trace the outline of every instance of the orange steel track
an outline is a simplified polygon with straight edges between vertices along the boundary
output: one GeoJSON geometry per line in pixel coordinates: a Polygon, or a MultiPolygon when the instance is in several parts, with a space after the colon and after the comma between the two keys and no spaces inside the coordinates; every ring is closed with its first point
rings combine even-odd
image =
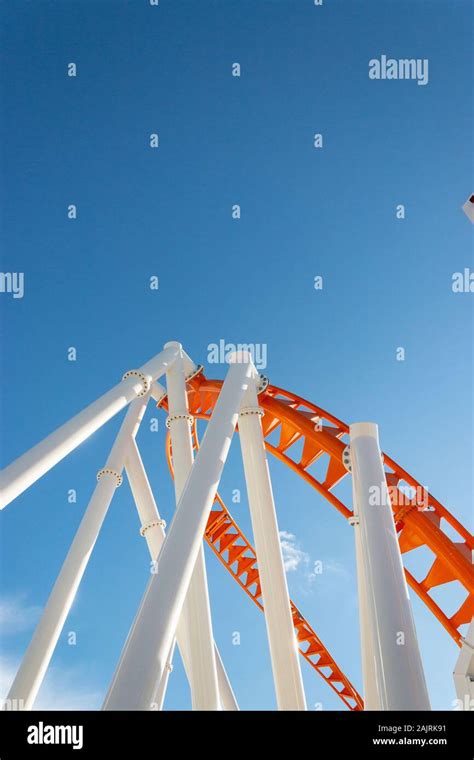
{"type": "MultiPolygon", "coordinates": [[[[412,550],[425,546],[432,553],[432,561],[425,577],[416,579],[405,567],[407,581],[459,646],[461,638],[460,626],[469,623],[474,613],[474,572],[472,561],[474,538],[447,509],[391,458],[384,454],[384,463],[402,556],[412,550]],[[449,614],[430,595],[432,589],[456,580],[465,592],[465,597],[454,614],[449,614]],[[445,524],[457,533],[457,540],[451,539],[445,531],[445,524]],[[406,485],[416,490],[411,500],[406,494],[406,485]]],[[[287,465],[307,482],[347,519],[352,517],[352,511],[331,491],[348,473],[342,461],[342,454],[348,443],[349,426],[321,408],[283,389],[270,385],[259,395],[259,402],[264,411],[262,426],[266,449],[287,465]],[[316,462],[325,475],[319,479],[309,470],[316,462]],[[273,444],[267,440],[270,436],[278,438],[273,444]],[[300,445],[292,451],[293,444],[299,441],[300,445]]],[[[256,554],[253,548],[229,513],[221,498],[217,495],[206,529],[206,541],[233,577],[259,608],[263,609],[256,554]]],[[[300,651],[303,656],[351,710],[363,710],[362,699],[296,606],[291,602],[292,613],[300,651]]],[[[189,411],[196,418],[209,420],[223,381],[206,379],[202,370],[187,383],[189,411]]],[[[171,467],[171,447],[168,435],[167,452],[171,467]]],[[[158,405],[167,408],[166,396],[158,405]]],[[[197,435],[194,427],[194,443],[198,446],[197,435]]]]}

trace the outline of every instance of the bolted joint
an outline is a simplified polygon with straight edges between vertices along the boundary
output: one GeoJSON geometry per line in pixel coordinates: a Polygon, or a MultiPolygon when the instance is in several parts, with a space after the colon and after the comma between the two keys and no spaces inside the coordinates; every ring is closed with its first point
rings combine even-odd
{"type": "MultiPolygon", "coordinates": [[[[197,376],[202,373],[204,369],[203,365],[199,365],[185,377],[185,382],[187,383],[194,379],[197,376]]],[[[159,408],[168,395],[168,390],[164,389],[162,394],[156,401],[156,407],[159,408]]]]}
{"type": "Polygon", "coordinates": [[[257,390],[257,395],[259,395],[264,392],[265,392],[269,385],[269,379],[265,376],[263,374],[259,374],[258,378],[256,392],[257,390]]]}
{"type": "Polygon", "coordinates": [[[242,407],[239,412],[239,417],[245,416],[256,415],[262,417],[264,416],[264,410],[260,407],[242,407]]]}
{"type": "Polygon", "coordinates": [[[166,527],[166,521],[162,519],[156,519],[150,521],[142,526],[140,530],[140,534],[143,538],[145,536],[146,532],[154,527],[162,527],[164,531],[166,527]]]}
{"type": "Polygon", "coordinates": [[[350,517],[349,516],[348,521],[349,525],[354,526],[355,526],[360,524],[360,520],[358,516],[356,515],[354,515],[350,517]]]}
{"type": "Polygon", "coordinates": [[[122,485],[123,480],[122,475],[116,471],[110,468],[102,468],[97,474],[97,481],[100,481],[104,476],[109,475],[115,477],[116,481],[116,488],[122,485]]]}
{"type": "Polygon", "coordinates": [[[188,413],[176,413],[178,414],[169,415],[166,420],[166,426],[168,430],[171,428],[171,423],[178,420],[187,420],[190,426],[192,426],[194,422],[194,417],[188,413]]]}
{"type": "Polygon", "coordinates": [[[344,448],[344,449],[342,453],[342,462],[344,466],[348,472],[352,472],[351,454],[350,447],[349,445],[344,448]]]}
{"type": "Polygon", "coordinates": [[[131,377],[137,377],[142,381],[143,389],[136,395],[139,397],[146,395],[150,389],[151,385],[151,378],[143,373],[139,370],[129,370],[122,376],[122,382],[131,377]]]}

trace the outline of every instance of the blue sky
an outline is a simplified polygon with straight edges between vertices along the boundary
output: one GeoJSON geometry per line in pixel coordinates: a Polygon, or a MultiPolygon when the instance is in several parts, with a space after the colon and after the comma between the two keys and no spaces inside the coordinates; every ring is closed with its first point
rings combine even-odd
{"type": "MultiPolygon", "coordinates": [[[[378,421],[382,447],[421,482],[466,525],[472,528],[472,293],[452,293],[452,274],[472,265],[472,228],[460,207],[472,190],[472,90],[469,67],[472,56],[472,8],[467,0],[416,2],[325,0],[321,8],[307,0],[171,2],[47,2],[2,3],[1,140],[2,271],[25,273],[25,293],[20,300],[2,292],[2,461],[8,463],[161,349],[167,340],[180,340],[196,362],[207,363],[207,345],[220,340],[267,344],[270,382],[299,394],[348,422],[378,421]],[[429,82],[369,80],[368,61],[381,56],[429,59],[429,82]],[[149,134],[159,133],[159,149],[149,148],[149,134]],[[313,134],[323,133],[323,149],[313,148],[313,134]],[[77,220],[67,219],[68,205],[77,205],[77,220]],[[77,63],[77,77],[66,76],[69,62],[77,63]],[[241,205],[241,219],[232,219],[232,204],[241,205]],[[405,205],[405,219],[396,219],[396,204],[405,205]],[[241,63],[241,77],[231,76],[233,62],[241,63]],[[323,290],[314,290],[314,276],[323,276],[323,290]],[[159,276],[159,290],[149,290],[151,276],[159,276]],[[396,361],[397,347],[405,348],[405,362],[396,361]],[[77,361],[67,361],[70,346],[77,349],[77,361]]],[[[115,419],[2,513],[1,599],[3,684],[11,677],[72,540],[121,420],[115,419]],[[77,489],[77,504],[66,501],[70,488],[77,489]]],[[[148,557],[127,485],[120,488],[114,500],[58,647],[39,705],[99,707],[148,578],[148,557]],[[76,646],[67,644],[67,631],[76,631],[76,646]]],[[[271,461],[280,527],[291,535],[299,566],[288,573],[290,593],[354,684],[361,689],[353,533],[336,511],[278,463],[271,461]],[[318,558],[328,568],[318,583],[311,579],[311,567],[318,558]]],[[[263,618],[208,551],[207,561],[215,636],[242,708],[275,707],[263,618]],[[231,644],[234,631],[241,632],[241,646],[231,644]]],[[[451,675],[458,647],[416,598],[412,600],[433,708],[450,708],[454,696],[451,675]]],[[[164,518],[173,514],[173,493],[164,458],[164,414],[157,434],[150,431],[151,406],[137,439],[164,518]]],[[[236,439],[220,489],[238,523],[251,535],[246,504],[231,504],[232,489],[245,487],[236,439]]],[[[303,661],[308,705],[340,710],[342,704],[303,661]]],[[[179,660],[170,680],[167,707],[189,708],[189,695],[179,660]]],[[[224,377],[225,366],[206,367],[208,376],[224,377]]],[[[440,592],[455,606],[457,593],[448,587],[440,592]]]]}

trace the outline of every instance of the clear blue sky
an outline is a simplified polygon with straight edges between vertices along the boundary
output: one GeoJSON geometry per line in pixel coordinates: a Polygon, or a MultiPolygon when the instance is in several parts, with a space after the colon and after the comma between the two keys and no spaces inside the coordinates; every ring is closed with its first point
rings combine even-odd
{"type": "MultiPolygon", "coordinates": [[[[452,273],[472,266],[472,228],[460,207],[472,190],[472,9],[468,0],[420,2],[324,0],[322,8],[307,0],[171,2],[51,2],[2,3],[1,128],[2,271],[25,272],[24,298],[0,294],[2,314],[3,462],[11,461],[158,351],[167,340],[181,340],[194,360],[206,364],[208,343],[220,341],[267,343],[269,379],[328,409],[346,422],[377,420],[383,448],[420,481],[466,525],[472,524],[472,294],[451,292],[452,273]],[[429,59],[429,83],[369,80],[368,60],[382,56],[429,59]],[[315,132],[323,133],[324,149],[312,147],[315,132]],[[77,204],[78,219],[67,219],[67,205],[77,204]],[[149,148],[149,134],[159,133],[159,149],[149,148]],[[231,205],[241,204],[241,220],[232,220],[231,205]],[[405,204],[406,219],[396,219],[396,204],[405,204]],[[77,63],[77,78],[66,76],[69,62],[77,63]],[[241,63],[241,78],[230,76],[233,62],[241,63]],[[315,275],[324,277],[323,291],[313,289],[315,275]],[[159,276],[159,291],[148,288],[152,275],[159,276]],[[70,346],[77,348],[77,362],[66,360],[70,346]],[[396,361],[396,348],[405,347],[406,361],[396,361]]],[[[1,596],[3,681],[6,685],[26,645],[74,535],[120,422],[117,418],[6,509],[2,516],[1,596]],[[77,489],[77,504],[68,504],[67,491],[77,489]]],[[[56,652],[40,704],[99,707],[148,578],[148,558],[127,484],[118,490],[56,652]],[[68,631],[76,631],[77,645],[67,645],[68,631]]],[[[277,462],[271,462],[281,530],[291,533],[299,566],[287,574],[291,595],[356,686],[361,686],[353,533],[336,511],[277,462]],[[308,576],[318,558],[328,569],[316,583],[308,576]]],[[[215,635],[242,708],[271,708],[275,705],[263,618],[210,553],[206,553],[215,635]],[[234,631],[241,632],[241,646],[231,644],[234,631]]],[[[415,597],[413,604],[433,707],[450,709],[454,696],[451,675],[458,647],[415,597]]],[[[137,438],[164,518],[173,513],[172,489],[164,458],[164,415],[157,434],[149,431],[152,407],[137,438]]],[[[240,505],[230,504],[231,489],[244,487],[237,439],[220,489],[237,520],[251,537],[245,496],[240,505]]],[[[343,705],[303,661],[309,708],[339,709],[343,705]]],[[[190,699],[179,660],[170,679],[167,707],[188,708],[190,699]]],[[[440,591],[455,610],[458,593],[449,587],[440,591]]],[[[206,374],[224,377],[225,367],[214,365],[206,374]]]]}

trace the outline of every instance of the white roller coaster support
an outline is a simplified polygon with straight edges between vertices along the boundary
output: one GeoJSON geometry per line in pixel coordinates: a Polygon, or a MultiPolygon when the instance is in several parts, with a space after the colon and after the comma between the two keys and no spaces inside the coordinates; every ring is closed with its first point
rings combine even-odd
{"type": "Polygon", "coordinates": [[[20,709],[31,709],[45,674],[64,624],[71,607],[116,488],[121,484],[121,475],[130,438],[134,438],[146,408],[149,396],[147,395],[133,401],[126,415],[103,470],[98,473],[98,482],[63,565],[52,590],[47,603],[8,695],[7,701],[17,700],[20,709]]]}
{"type": "MultiPolygon", "coordinates": [[[[169,677],[173,668],[173,661],[174,651],[176,647],[177,638],[174,638],[170,649],[165,669],[160,682],[157,686],[152,702],[152,710],[163,710],[164,701],[166,693],[169,677]]],[[[103,709],[107,709],[104,706],[103,709]]]]}
{"type": "Polygon", "coordinates": [[[253,369],[254,376],[245,395],[239,418],[239,434],[257,559],[277,703],[279,710],[306,710],[306,704],[296,639],[281,548],[280,537],[261,423],[262,411],[259,407],[256,389],[257,372],[253,369]]]}
{"type": "Polygon", "coordinates": [[[349,522],[354,526],[355,536],[355,546],[357,574],[357,584],[359,604],[359,619],[363,686],[364,710],[380,710],[376,683],[372,633],[369,616],[367,598],[367,584],[365,579],[362,545],[361,541],[359,518],[357,513],[355,493],[353,487],[353,505],[354,515],[349,522]]]}
{"type": "MultiPolygon", "coordinates": [[[[136,442],[132,439],[129,444],[126,458],[125,467],[131,490],[141,523],[141,533],[147,542],[152,564],[151,569],[154,570],[156,561],[165,539],[165,523],[160,517],[156,504],[136,442]]],[[[156,686],[156,691],[152,701],[152,709],[162,710],[168,681],[172,668],[172,663],[175,645],[175,639],[171,647],[162,679],[156,686]]],[[[186,673],[189,668],[186,641],[183,634],[179,635],[179,624],[176,635],[180,640],[180,651],[186,673]]]]}
{"type": "Polygon", "coordinates": [[[221,708],[226,711],[238,711],[239,709],[238,704],[220,654],[217,644],[214,643],[216,664],[218,680],[221,708]]]}
{"type": "Polygon", "coordinates": [[[169,347],[138,369],[126,374],[125,379],[43,440],[6,467],[0,475],[0,490],[1,494],[0,509],[8,504],[60,461],[129,403],[147,390],[152,382],[163,374],[176,357],[177,348],[169,347]]]}
{"type": "MultiPolygon", "coordinates": [[[[156,561],[165,539],[165,527],[164,522],[160,517],[155,500],[136,442],[132,439],[130,443],[126,458],[125,467],[134,499],[142,526],[141,532],[146,540],[152,562],[156,561]]],[[[238,710],[238,706],[216,646],[216,661],[220,699],[223,709],[228,710],[238,710]]],[[[171,671],[175,642],[173,642],[162,679],[157,687],[157,691],[153,700],[154,708],[158,710],[162,710],[168,679],[171,671]]],[[[184,667],[187,675],[190,669],[186,631],[184,630],[180,619],[177,629],[176,636],[184,667]]]]}
{"type": "Polygon", "coordinates": [[[243,395],[248,386],[252,368],[247,362],[231,364],[191,472],[184,487],[175,515],[159,556],[156,574],[151,578],[125,645],[106,700],[106,709],[131,710],[149,710],[157,684],[161,681],[205,530],[237,421],[243,395]]]}
{"type": "Polygon", "coordinates": [[[367,603],[368,623],[371,629],[375,677],[380,710],[430,710],[430,705],[405,576],[386,481],[378,437],[378,426],[373,423],[357,423],[350,426],[350,439],[353,482],[362,551],[357,551],[357,561],[364,560],[360,575],[366,586],[366,601],[361,600],[361,608],[367,603]]]}
{"type": "Polygon", "coordinates": [[[466,637],[462,639],[461,648],[455,667],[453,675],[457,697],[461,704],[461,709],[474,711],[474,617],[471,621],[466,637]]]}
{"type": "MultiPolygon", "coordinates": [[[[204,552],[201,543],[179,622],[187,629],[187,639],[189,643],[189,670],[193,710],[219,710],[220,706],[218,682],[204,552]]],[[[165,348],[174,348],[179,353],[166,374],[168,397],[168,421],[172,451],[176,505],[178,504],[185,484],[193,465],[192,418],[189,413],[182,347],[178,342],[166,343],[165,348]]]]}

